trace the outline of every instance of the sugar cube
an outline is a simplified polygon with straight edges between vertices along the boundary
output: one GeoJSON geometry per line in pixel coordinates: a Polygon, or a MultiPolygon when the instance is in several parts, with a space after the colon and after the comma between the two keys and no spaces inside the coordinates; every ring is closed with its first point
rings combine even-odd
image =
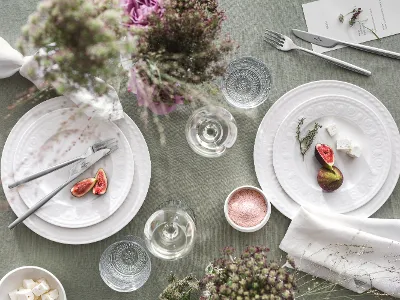
{"type": "Polygon", "coordinates": [[[338,139],[337,142],[336,149],[341,151],[345,151],[346,152],[351,150],[352,146],[352,142],[351,140],[347,138],[342,138],[344,139],[338,139]]]}
{"type": "Polygon", "coordinates": [[[330,125],[326,127],[326,129],[330,136],[332,137],[337,134],[337,128],[335,124],[330,124],[330,125]]]}
{"type": "Polygon", "coordinates": [[[42,295],[50,290],[48,283],[44,280],[42,281],[32,289],[33,294],[37,296],[41,296],[42,295]]]}
{"type": "Polygon", "coordinates": [[[17,300],[17,296],[16,293],[17,295],[17,290],[15,290],[10,292],[9,291],[9,296],[10,300],[17,300]]]}
{"type": "Polygon", "coordinates": [[[32,290],[37,284],[34,280],[30,279],[24,279],[23,281],[23,285],[24,289],[28,289],[32,290]]]}
{"type": "Polygon", "coordinates": [[[351,149],[347,152],[348,155],[354,158],[357,158],[361,156],[361,150],[362,150],[360,146],[358,145],[353,145],[351,149]]]}
{"type": "Polygon", "coordinates": [[[34,295],[30,289],[22,289],[18,291],[17,290],[16,297],[17,295],[17,300],[34,300],[34,295]]]}

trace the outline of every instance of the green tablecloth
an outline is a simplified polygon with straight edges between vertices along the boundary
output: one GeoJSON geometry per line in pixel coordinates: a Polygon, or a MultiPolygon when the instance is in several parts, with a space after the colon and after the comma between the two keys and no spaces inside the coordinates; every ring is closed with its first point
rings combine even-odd
{"type": "MultiPolygon", "coordinates": [[[[60,279],[66,290],[68,298],[73,300],[82,299],[130,299],[155,300],[166,284],[167,275],[172,271],[181,276],[191,272],[200,277],[207,263],[218,255],[221,248],[230,245],[240,249],[249,244],[268,245],[271,249],[271,258],[280,258],[284,254],[278,248],[290,221],[274,208],[271,217],[264,229],[252,234],[240,233],[231,228],[225,220],[223,212],[223,203],[229,192],[240,184],[258,185],[253,166],[253,147],[258,125],[272,103],[286,92],[299,85],[312,81],[327,79],[346,81],[357,85],[371,92],[385,104],[398,124],[400,111],[400,62],[390,59],[350,49],[335,50],[330,55],[373,71],[373,76],[368,78],[342,69],[305,54],[293,51],[289,53],[280,52],[265,44],[262,37],[266,27],[291,36],[291,28],[306,29],[301,5],[307,0],[221,0],[221,4],[226,10],[228,19],[223,28],[240,46],[233,56],[253,56],[265,62],[272,72],[273,85],[269,100],[261,106],[247,113],[229,108],[237,121],[239,131],[236,145],[224,156],[217,159],[208,159],[197,155],[188,147],[184,134],[185,123],[193,108],[182,108],[166,117],[159,119],[166,136],[166,145],[162,147],[156,124],[151,121],[146,125],[140,117],[140,112],[133,98],[122,85],[120,95],[125,110],[139,126],[148,144],[152,162],[152,177],[148,196],[137,216],[119,233],[103,241],[89,245],[73,246],[58,244],[47,240],[37,235],[22,225],[10,232],[6,226],[16,217],[9,208],[2,191],[0,197],[0,278],[12,269],[25,265],[36,265],[49,269],[60,279]],[[174,262],[166,262],[153,258],[152,273],[148,282],[137,293],[119,294],[109,289],[101,280],[98,270],[98,264],[101,253],[107,246],[120,237],[129,234],[141,236],[146,219],[151,215],[156,206],[167,199],[180,199],[188,202],[193,208],[197,216],[198,235],[195,248],[187,258],[174,262]]],[[[32,84],[17,74],[10,78],[0,80],[0,143],[1,149],[11,129],[19,118],[35,105],[29,102],[10,111],[6,108],[15,101],[16,96],[32,84]]],[[[13,45],[19,36],[20,28],[35,8],[39,0],[0,0],[0,35],[13,45]]],[[[400,191],[398,187],[383,207],[372,217],[385,218],[395,218],[400,216],[400,191]]],[[[372,41],[367,44],[400,52],[400,36],[392,36],[379,41],[372,41]]],[[[295,38],[297,44],[310,48],[309,44],[295,38]]],[[[211,97],[221,99],[220,95],[211,97]]]]}

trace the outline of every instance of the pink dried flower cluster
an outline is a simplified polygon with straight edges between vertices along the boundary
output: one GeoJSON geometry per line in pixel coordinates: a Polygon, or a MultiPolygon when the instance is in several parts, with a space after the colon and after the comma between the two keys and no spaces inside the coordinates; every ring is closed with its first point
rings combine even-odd
{"type": "Polygon", "coordinates": [[[222,75],[225,69],[225,64],[221,58],[233,48],[233,43],[228,39],[219,40],[221,25],[225,17],[224,12],[219,9],[217,0],[173,0],[164,2],[155,0],[124,0],[124,6],[129,18],[128,24],[132,33],[138,41],[132,56],[135,63],[131,71],[130,89],[137,94],[138,103],[147,107],[157,114],[165,114],[175,109],[177,104],[187,103],[193,100],[190,94],[192,87],[210,80],[217,76],[222,75]]]}

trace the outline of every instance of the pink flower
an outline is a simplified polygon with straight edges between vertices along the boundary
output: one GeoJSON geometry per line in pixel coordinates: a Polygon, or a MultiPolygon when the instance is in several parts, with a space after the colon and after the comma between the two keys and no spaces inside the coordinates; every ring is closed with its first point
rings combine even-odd
{"type": "Polygon", "coordinates": [[[163,0],[121,0],[122,5],[128,15],[130,19],[129,25],[133,25],[137,26],[144,27],[148,25],[148,18],[151,14],[155,13],[161,17],[163,14],[165,9],[163,7],[163,0]]]}

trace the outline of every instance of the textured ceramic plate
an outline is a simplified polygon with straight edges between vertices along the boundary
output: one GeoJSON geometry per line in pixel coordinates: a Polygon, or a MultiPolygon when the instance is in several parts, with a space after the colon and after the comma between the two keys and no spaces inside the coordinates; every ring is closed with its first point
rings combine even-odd
{"type": "Polygon", "coordinates": [[[377,194],[367,203],[361,207],[345,214],[362,217],[369,217],[374,213],[384,204],[391,194],[397,183],[400,172],[400,135],[396,124],[390,113],[382,103],[375,97],[365,90],[355,85],[339,81],[333,81],[329,80],[308,83],[289,91],[274,103],[265,116],[260,125],[256,137],[254,149],[254,161],[256,174],[260,185],[262,189],[270,201],[278,210],[289,218],[293,218],[301,206],[291,198],[282,188],[276,176],[273,166],[273,143],[279,126],[293,108],[313,98],[324,95],[343,95],[361,101],[377,114],[384,124],[390,136],[392,151],[392,156],[390,170],[387,179],[377,194]]]}
{"type": "MultiPolygon", "coordinates": [[[[130,222],[138,212],[144,201],[149,187],[151,175],[151,165],[150,158],[147,146],[142,134],[133,121],[125,114],[123,119],[114,122],[121,130],[126,137],[131,147],[134,160],[135,168],[133,183],[126,199],[118,210],[112,215],[104,221],[92,226],[81,228],[65,228],[53,225],[44,221],[35,215],[31,216],[23,222],[28,227],[33,231],[43,237],[56,242],[68,244],[86,244],[96,242],[104,239],[114,234],[120,230],[130,222]]],[[[38,105],[25,114],[16,124],[13,128],[4,146],[1,163],[1,175],[4,192],[11,207],[18,216],[25,212],[28,208],[23,201],[16,189],[8,189],[8,185],[13,181],[13,166],[14,152],[22,135],[28,127],[46,113],[62,108],[76,107],[76,105],[65,97],[58,97],[44,102],[38,105]]]]}
{"type": "MultiPolygon", "coordinates": [[[[100,222],[107,218],[119,208],[125,199],[131,187],[134,173],[134,165],[133,158],[129,144],[122,132],[114,123],[104,120],[89,118],[76,108],[65,108],[46,114],[29,127],[21,139],[15,153],[14,162],[15,179],[18,180],[41,170],[79,156],[96,141],[114,138],[118,140],[118,150],[111,155],[104,158],[96,163],[74,181],[52,198],[49,202],[36,212],[39,217],[52,224],[63,227],[76,228],[90,226],[100,222]],[[70,191],[74,183],[86,178],[94,177],[99,168],[104,168],[108,181],[108,188],[106,193],[100,196],[94,195],[91,191],[81,198],[74,197],[70,191]]],[[[18,187],[19,194],[29,208],[67,180],[72,166],[68,166],[18,187]]]]}
{"type": "Polygon", "coordinates": [[[390,139],[382,122],[375,113],[361,102],[348,97],[331,95],[314,98],[298,106],[288,115],[279,128],[275,138],[273,150],[273,161],[276,175],[282,187],[291,198],[302,206],[309,206],[338,213],[345,213],[355,210],[369,201],[379,191],[386,179],[390,168],[391,156],[390,139]],[[331,193],[323,192],[318,183],[316,178],[318,171],[321,167],[314,155],[314,148],[316,143],[328,144],[335,152],[335,166],[339,168],[343,174],[344,182],[339,189],[331,193]],[[306,118],[302,128],[301,136],[305,135],[308,130],[313,127],[315,122],[324,126],[319,131],[312,145],[303,160],[296,137],[297,124],[300,118],[306,118]],[[362,154],[360,158],[351,158],[346,153],[336,150],[336,142],[338,138],[348,138],[360,145],[362,149],[362,154]],[[331,138],[325,127],[333,123],[338,127],[338,134],[331,138]]]}

